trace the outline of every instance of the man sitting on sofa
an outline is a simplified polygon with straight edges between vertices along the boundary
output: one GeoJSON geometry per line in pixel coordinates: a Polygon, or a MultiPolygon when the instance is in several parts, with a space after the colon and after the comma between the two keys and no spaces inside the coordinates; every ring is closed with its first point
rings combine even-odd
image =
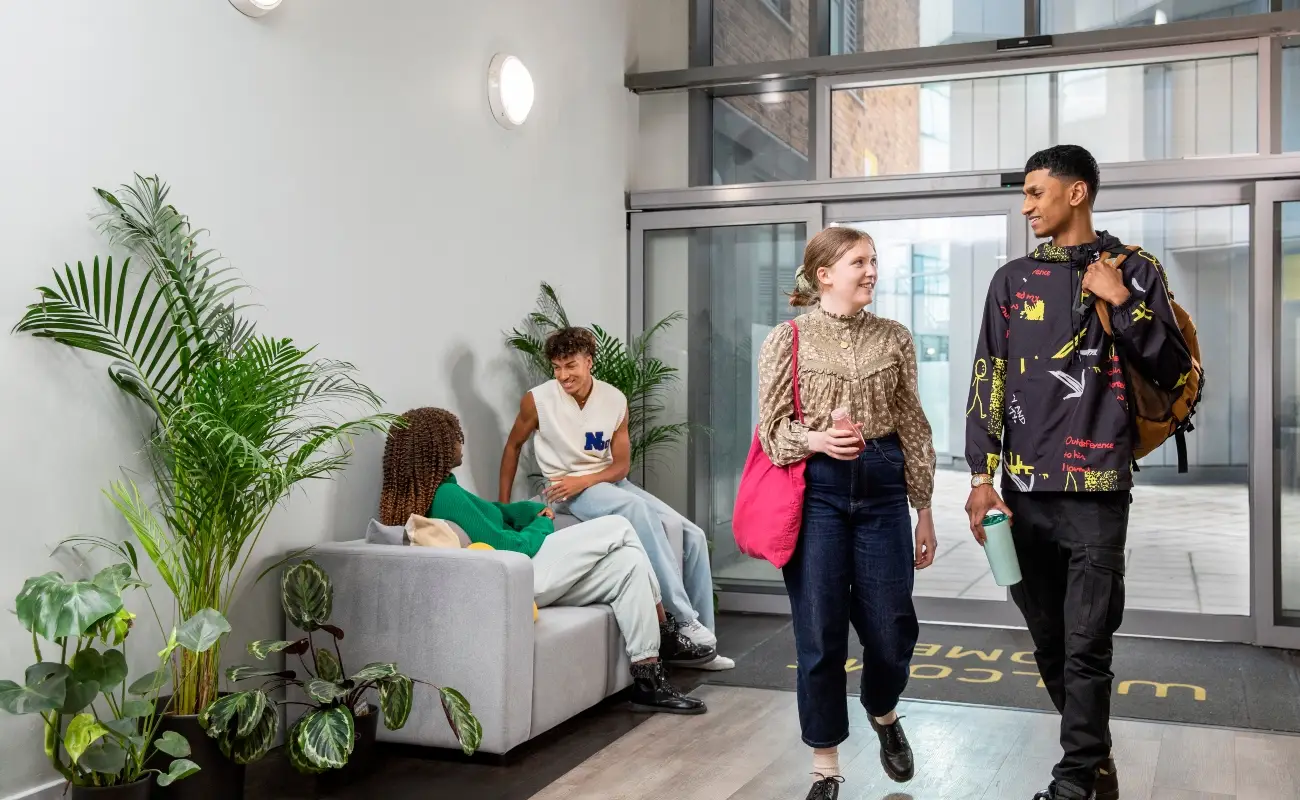
{"type": "Polygon", "coordinates": [[[715,658],[714,649],[698,645],[681,635],[659,602],[659,585],[630,523],[619,517],[603,517],[556,532],[550,510],[538,502],[499,504],[482,500],[460,486],[451,471],[462,464],[464,437],[458,418],[446,410],[422,407],[403,414],[404,424],[391,427],[384,452],[380,515],[384,525],[402,525],[414,514],[450,521],[462,528],[470,540],[496,549],[522,553],[533,560],[535,601],[537,606],[611,604],[632,662],[632,704],[636,710],[698,715],[706,711],[703,701],[683,695],[667,681],[663,663],[695,665],[715,658]]]}
{"type": "MultiPolygon", "coordinates": [[[[556,330],[546,341],[545,354],[552,365],[555,378],[525,394],[502,456],[498,499],[509,502],[523,445],[536,433],[535,451],[539,466],[548,484],[545,495],[555,508],[584,521],[617,514],[632,523],[663,590],[663,602],[669,613],[680,622],[682,632],[695,644],[715,648],[712,578],[707,540],[703,531],[662,501],[628,481],[631,445],[628,430],[628,401],[618,389],[594,378],[592,372],[597,346],[595,335],[582,327],[556,330]],[[682,524],[684,581],[675,566],[676,557],[667,539],[661,514],[682,524]]],[[[702,668],[716,670],[734,668],[734,661],[720,655],[702,668]]]]}

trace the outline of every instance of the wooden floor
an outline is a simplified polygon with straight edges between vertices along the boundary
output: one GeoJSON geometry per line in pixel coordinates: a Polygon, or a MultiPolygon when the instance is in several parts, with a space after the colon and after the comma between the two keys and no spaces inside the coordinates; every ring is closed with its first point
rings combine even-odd
{"type": "MultiPolygon", "coordinates": [[[[794,693],[704,685],[695,694],[709,702],[710,713],[696,717],[655,716],[599,752],[539,793],[532,800],[803,800],[810,784],[811,753],[799,740],[794,693]]],[[[1035,712],[907,701],[899,709],[917,758],[917,777],[908,784],[894,784],[882,773],[877,742],[861,707],[849,697],[852,736],[839,750],[846,783],[841,787],[840,800],[1028,800],[1050,780],[1050,769],[1060,756],[1057,716],[1035,712]]],[[[1295,800],[1300,797],[1300,737],[1118,720],[1112,725],[1123,800],[1295,800]]]]}

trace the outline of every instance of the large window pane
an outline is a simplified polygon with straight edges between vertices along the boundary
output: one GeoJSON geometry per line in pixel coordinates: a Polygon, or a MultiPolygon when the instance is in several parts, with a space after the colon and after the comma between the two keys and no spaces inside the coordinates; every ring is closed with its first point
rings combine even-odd
{"type": "Polygon", "coordinates": [[[809,56],[809,0],[713,0],[713,61],[715,65],[754,63],[804,57],[809,56]]]}
{"type": "Polygon", "coordinates": [[[1279,559],[1282,576],[1282,609],[1287,616],[1300,617],[1300,202],[1291,202],[1278,205],[1281,216],[1279,263],[1281,271],[1281,288],[1279,330],[1280,387],[1276,439],[1281,449],[1279,484],[1281,492],[1281,547],[1279,559]]]}
{"type": "Polygon", "coordinates": [[[1253,153],[1257,151],[1257,57],[1237,57],[907,85],[838,90],[832,95],[832,176],[845,177],[1021,168],[1031,153],[1059,142],[1087,146],[1101,163],[1111,163],[1253,153]]]}
{"type": "Polygon", "coordinates": [[[795,269],[800,262],[807,233],[803,223],[671,230],[647,232],[645,242],[645,315],[651,323],[676,311],[688,311],[688,317],[657,336],[652,345],[652,354],[679,368],[681,379],[664,398],[666,419],[689,419],[701,432],[692,451],[680,446],[661,457],[646,477],[646,488],[695,520],[711,538],[714,578],[726,580],[780,581],[780,575],[768,562],[749,559],[737,550],[731,528],[732,512],[740,477],[757,422],[757,355],[762,342],[774,326],[795,316],[784,292],[792,288],[795,269]]]}
{"type": "Polygon", "coordinates": [[[980,306],[992,275],[1007,258],[1007,216],[999,215],[858,221],[844,223],[870,233],[877,245],[879,274],[873,313],[902,322],[912,331],[917,351],[921,403],[932,428],[940,466],[952,464],[954,456],[960,462],[958,469],[940,469],[936,476],[935,498],[948,498],[934,505],[936,531],[941,540],[940,557],[932,567],[917,574],[916,592],[922,596],[986,599],[1005,599],[1005,591],[994,583],[984,553],[969,535],[960,501],[969,492],[969,474],[963,461],[966,386],[980,317],[971,299],[977,294],[980,306]]]}
{"type": "Polygon", "coordinates": [[[1024,0],[830,0],[831,50],[833,54],[882,51],[1015,37],[1024,34],[1024,0]]]}
{"type": "Polygon", "coordinates": [[[1247,480],[1249,461],[1249,336],[1250,208],[1244,206],[1146,209],[1097,213],[1094,224],[1128,243],[1140,244],[1163,262],[1174,296],[1196,322],[1203,362],[1214,365],[1194,421],[1196,429],[1187,435],[1189,473],[1178,475],[1175,448],[1172,441],[1140,462],[1130,515],[1126,585],[1128,607],[1192,613],[1244,615],[1249,614],[1249,509],[1247,480]]]}
{"type": "Polygon", "coordinates": [[[1122,0],[1040,0],[1043,32],[1054,34],[1106,29],[1137,27],[1183,21],[1217,18],[1265,13],[1271,10],[1269,0],[1122,0]]]}
{"type": "Polygon", "coordinates": [[[728,184],[812,179],[812,168],[809,158],[808,120],[809,118],[808,92],[787,92],[718,98],[713,101],[713,184],[728,184]]]}

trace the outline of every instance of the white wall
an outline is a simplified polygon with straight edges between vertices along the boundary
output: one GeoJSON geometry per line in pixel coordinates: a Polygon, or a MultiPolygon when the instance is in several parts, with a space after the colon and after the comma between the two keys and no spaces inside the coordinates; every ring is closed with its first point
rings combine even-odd
{"type": "MultiPolygon", "coordinates": [[[[261,21],[244,17],[223,0],[54,0],[0,5],[0,98],[5,130],[0,155],[0,232],[5,264],[0,274],[0,328],[12,325],[54,265],[107,252],[86,216],[96,208],[92,186],[115,187],[139,171],[170,181],[175,199],[256,289],[265,331],[316,344],[324,356],[352,360],[393,411],[431,403],[461,413],[469,440],[466,475],[474,489],[495,494],[498,455],[522,389],[500,335],[532,308],[539,280],[553,281],[576,318],[624,330],[626,299],[624,200],[637,126],[636,101],[622,86],[634,39],[627,2],[604,1],[448,0],[291,0],[261,21]],[[537,103],[526,127],[507,133],[489,117],[485,87],[487,64],[497,49],[520,55],[536,77],[537,103]]],[[[48,558],[54,543],[72,533],[126,533],[100,492],[124,465],[134,465],[140,430],[105,377],[103,362],[21,336],[0,336],[3,479],[7,516],[0,561],[0,605],[10,609],[24,578],[66,565],[48,558]]],[[[363,441],[354,465],[340,482],[314,486],[273,519],[258,560],[312,542],[356,537],[377,503],[382,440],[363,441]]],[[[0,715],[0,798],[48,781],[34,718],[0,715]]],[[[246,640],[276,635],[281,613],[270,585],[247,592],[232,611],[237,630],[226,654],[237,661],[246,640]]],[[[31,649],[12,615],[0,614],[0,677],[20,679],[31,649]]]]}

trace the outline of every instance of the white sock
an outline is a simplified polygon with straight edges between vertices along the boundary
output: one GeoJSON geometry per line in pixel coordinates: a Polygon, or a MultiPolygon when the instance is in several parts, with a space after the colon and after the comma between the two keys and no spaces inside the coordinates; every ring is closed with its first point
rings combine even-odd
{"type": "Polygon", "coordinates": [[[897,721],[898,717],[896,710],[882,717],[874,717],[874,720],[881,725],[890,725],[897,721]]]}
{"type": "Polygon", "coordinates": [[[839,763],[838,748],[833,748],[830,752],[824,753],[814,750],[813,759],[813,772],[820,775],[824,778],[835,777],[841,775],[839,763]]]}

